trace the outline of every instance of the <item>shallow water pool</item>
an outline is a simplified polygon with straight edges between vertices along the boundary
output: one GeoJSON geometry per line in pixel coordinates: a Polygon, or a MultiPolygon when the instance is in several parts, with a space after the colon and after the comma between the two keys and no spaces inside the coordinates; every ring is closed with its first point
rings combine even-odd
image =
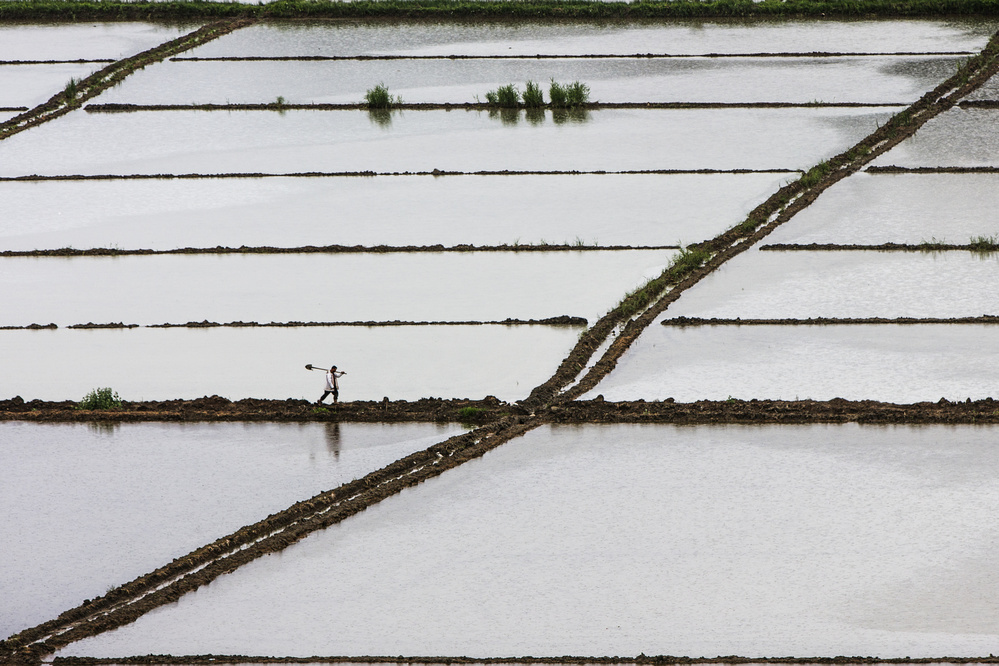
{"type": "Polygon", "coordinates": [[[282,552],[258,560],[119,630],[71,645],[60,654],[98,656],[157,654],[353,655],[679,655],[874,655],[884,657],[988,654],[999,636],[992,598],[999,587],[992,554],[999,539],[999,462],[994,427],[861,427],[853,424],[763,427],[582,426],[540,428],[454,470],[393,497],[282,552]]]}
{"type": "Polygon", "coordinates": [[[998,109],[952,108],[930,120],[913,135],[888,152],[883,154],[871,163],[876,166],[927,167],[958,167],[999,166],[999,133],[996,129],[999,113],[998,109]]]}
{"type": "Polygon", "coordinates": [[[80,79],[104,67],[103,63],[83,64],[23,65],[0,65],[0,107],[33,107],[44,102],[62,91],[71,78],[80,79]]]}
{"type": "Polygon", "coordinates": [[[154,47],[196,29],[199,25],[190,23],[166,24],[138,22],[86,22],[75,23],[40,23],[32,24],[8,23],[0,26],[0,61],[33,60],[120,59],[154,47]]]}
{"type": "Polygon", "coordinates": [[[347,482],[461,431],[460,426],[427,424],[260,424],[238,423],[41,424],[0,422],[0,468],[4,469],[0,493],[0,506],[15,507],[0,524],[0,539],[4,544],[4,565],[0,570],[0,588],[4,589],[5,609],[0,616],[0,637],[56,617],[63,612],[212,541],[309,497],[347,482]]]}

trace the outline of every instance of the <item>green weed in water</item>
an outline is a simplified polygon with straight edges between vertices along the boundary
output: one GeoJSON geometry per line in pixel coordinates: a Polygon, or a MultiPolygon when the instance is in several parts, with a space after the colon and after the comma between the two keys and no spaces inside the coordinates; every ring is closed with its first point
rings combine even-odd
{"type": "Polygon", "coordinates": [[[486,97],[487,103],[492,106],[497,106],[503,108],[518,108],[520,100],[520,94],[514,84],[509,84],[504,86],[500,86],[497,90],[487,92],[486,97]]]}
{"type": "Polygon", "coordinates": [[[398,105],[402,104],[402,99],[398,96],[393,97],[384,84],[378,84],[373,88],[366,91],[365,98],[365,102],[369,109],[391,109],[394,105],[398,105]]]}
{"type": "Polygon", "coordinates": [[[999,251],[999,236],[994,235],[992,236],[976,236],[971,238],[969,242],[970,249],[975,252],[992,252],[999,251]]]}
{"type": "Polygon", "coordinates": [[[552,108],[575,108],[584,105],[589,102],[589,86],[578,81],[568,84],[560,84],[552,78],[549,89],[549,96],[552,108]]]}
{"type": "Polygon", "coordinates": [[[539,85],[532,81],[527,81],[525,85],[525,90],[522,96],[524,106],[530,109],[534,109],[543,107],[545,103],[543,93],[539,85]]]}

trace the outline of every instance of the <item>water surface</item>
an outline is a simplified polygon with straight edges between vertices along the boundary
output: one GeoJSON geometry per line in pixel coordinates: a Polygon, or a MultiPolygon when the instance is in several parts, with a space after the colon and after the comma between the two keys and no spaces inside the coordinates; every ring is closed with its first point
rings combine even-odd
{"type": "Polygon", "coordinates": [[[878,107],[858,109],[826,108],[689,110],[599,110],[556,119],[549,111],[534,121],[521,112],[511,118],[482,111],[409,111],[383,115],[359,111],[218,112],[190,111],[94,114],[78,111],[4,141],[0,148],[0,175],[227,173],[236,172],[297,173],[311,171],[397,171],[560,170],[721,169],[803,169],[846,149],[884,123],[895,110],[878,107]]]}
{"type": "Polygon", "coordinates": [[[608,245],[685,244],[711,238],[737,223],[796,173],[779,174],[599,175],[330,178],[297,178],[204,180],[0,182],[4,213],[0,218],[0,242],[4,249],[30,250],[71,246],[78,248],[104,247],[161,249],[226,246],[384,245],[577,243],[608,245]]]}
{"type": "Polygon", "coordinates": [[[673,20],[666,22],[638,21],[598,21],[534,22],[526,21],[381,23],[357,21],[259,23],[227,35],[184,54],[202,57],[234,56],[343,55],[516,55],[561,54],[565,55],[670,53],[677,54],[796,52],[894,53],[901,52],[980,51],[995,31],[997,21],[978,19],[845,21],[816,19],[770,21],[760,20],[673,20]]]}
{"type": "Polygon", "coordinates": [[[666,316],[720,317],[727,318],[887,317],[960,317],[999,313],[994,294],[999,285],[999,256],[974,254],[966,252],[929,253],[873,252],[757,252],[751,250],[736,257],[686,292],[666,311],[666,316]]]}
{"type": "Polygon", "coordinates": [[[134,73],[123,84],[104,93],[96,102],[147,104],[228,103],[267,103],[282,97],[289,103],[356,103],[363,100],[366,91],[378,81],[406,102],[461,103],[486,100],[485,92],[513,82],[522,92],[528,79],[540,83],[547,99],[550,79],[562,82],[583,81],[590,87],[590,100],[605,102],[829,102],[910,103],[953,73],[960,57],[921,56],[917,57],[823,58],[653,59],[463,60],[166,62],[134,73]]]}
{"type": "Polygon", "coordinates": [[[325,490],[334,488],[460,431],[459,426],[424,424],[255,424],[243,423],[43,424],[0,422],[0,463],[5,481],[0,486],[0,506],[11,508],[0,523],[0,539],[4,544],[4,565],[0,570],[0,587],[4,592],[4,611],[0,616],[0,635],[4,637],[57,616],[63,612],[235,530],[325,490]]]}
{"type": "Polygon", "coordinates": [[[879,166],[892,165],[906,167],[958,167],[999,166],[999,132],[996,128],[999,117],[999,109],[958,108],[949,110],[928,121],[914,135],[874,160],[871,164],[879,166]]]}
{"type": "Polygon", "coordinates": [[[617,304],[626,292],[659,275],[677,251],[671,250],[502,253],[444,253],[304,255],[179,255],[67,258],[6,258],[0,261],[0,325],[107,323],[156,324],[209,320],[217,322],[362,321],[476,321],[544,318],[568,314],[594,320],[617,304]]]}
{"type": "Polygon", "coordinates": [[[576,343],[581,329],[573,327],[519,326],[405,326],[395,327],[165,329],[0,331],[0,397],[22,396],[26,399],[79,400],[97,386],[113,387],[126,400],[190,399],[215,394],[235,400],[248,397],[319,400],[324,384],[324,373],[304,370],[306,363],[326,367],[336,364],[349,373],[340,380],[342,400],[419,399],[425,397],[482,399],[490,394],[509,401],[525,398],[533,388],[547,380],[576,343]]]}
{"type": "Polygon", "coordinates": [[[958,244],[968,243],[972,237],[999,235],[999,223],[994,212],[999,208],[999,174],[873,174],[861,172],[840,181],[827,190],[813,203],[767,237],[764,243],[834,243],[879,244],[888,242],[916,244],[933,240],[958,244]]]}
{"type": "Polygon", "coordinates": [[[999,636],[994,599],[999,583],[992,557],[999,540],[999,464],[994,427],[861,427],[853,424],[768,427],[583,426],[539,429],[290,547],[283,553],[262,558],[118,630],[74,644],[60,654],[103,656],[152,654],[357,655],[636,655],[873,655],[885,657],[989,654],[999,636]]]}
{"type": "Polygon", "coordinates": [[[25,106],[33,107],[46,101],[63,90],[71,78],[80,79],[103,67],[102,63],[83,64],[29,65],[0,65],[0,106],[9,107],[25,106]]]}
{"type": "Polygon", "coordinates": [[[0,60],[64,60],[87,59],[120,59],[154,47],[197,28],[197,24],[160,24],[140,22],[86,22],[75,23],[37,23],[33,24],[11,23],[0,25],[0,60]]]}
{"type": "Polygon", "coordinates": [[[648,328],[622,357],[613,371],[584,397],[591,398],[602,394],[608,400],[661,400],[671,397],[681,401],[740,399],[869,399],[900,403],[994,397],[999,376],[999,327],[970,325],[741,326],[665,327],[655,323],[648,328]]]}

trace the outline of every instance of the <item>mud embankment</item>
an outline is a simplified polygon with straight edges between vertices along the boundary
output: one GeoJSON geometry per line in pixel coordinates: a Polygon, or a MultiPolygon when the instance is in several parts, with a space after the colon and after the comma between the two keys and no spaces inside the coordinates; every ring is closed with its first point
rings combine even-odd
{"type": "Polygon", "coordinates": [[[930,174],[937,173],[960,174],[978,174],[999,173],[999,167],[993,166],[975,166],[969,167],[949,166],[927,167],[904,167],[893,165],[887,165],[883,166],[871,166],[866,169],[866,172],[874,174],[930,174]]]}
{"type": "Polygon", "coordinates": [[[695,657],[674,656],[670,655],[627,657],[577,656],[545,657],[494,657],[476,658],[460,656],[338,656],[316,657],[279,657],[205,654],[193,656],[151,655],[120,658],[56,657],[52,666],[103,666],[115,664],[142,666],[172,666],[203,665],[211,663],[226,664],[420,664],[439,666],[454,664],[522,664],[526,665],[555,664],[577,665],[598,664],[607,666],[632,664],[644,666],[694,664],[837,664],[954,664],[999,663],[999,657],[892,658],[855,656],[819,657],[741,657],[737,656],[695,657]]]}
{"type": "Polygon", "coordinates": [[[868,400],[741,400],[678,402],[672,400],[606,402],[600,397],[593,400],[559,403],[541,408],[531,415],[522,404],[504,402],[492,396],[479,400],[426,398],[415,401],[395,400],[342,402],[318,407],[308,400],[288,400],[245,399],[233,401],[217,396],[190,400],[146,401],[125,401],[118,410],[80,410],[76,401],[0,400],[0,421],[63,422],[260,422],[447,422],[483,425],[497,422],[508,417],[532,417],[541,422],[572,424],[600,423],[767,424],[792,423],[999,423],[999,401],[991,398],[953,402],[944,399],[934,402],[899,404],[868,400]]]}
{"type": "MultiPolygon", "coordinates": [[[[84,108],[89,113],[119,113],[185,111],[272,111],[279,112],[303,110],[320,111],[370,111],[367,103],[258,103],[148,104],[144,105],[120,103],[90,104],[84,108]]],[[[859,108],[904,107],[906,103],[894,102],[864,103],[856,102],[688,102],[592,102],[576,106],[576,110],[596,111],[603,109],[656,109],[671,110],[710,109],[773,109],[796,108],[859,108]]],[[[554,108],[549,105],[530,108],[522,104],[515,107],[501,107],[480,102],[449,103],[445,102],[403,103],[392,103],[391,110],[431,111],[442,110],[492,111],[497,110],[550,110],[554,108]]]]}
{"type": "MultiPolygon", "coordinates": [[[[82,330],[105,329],[164,328],[296,328],[321,327],[389,327],[416,326],[530,326],[585,327],[588,323],[586,318],[566,315],[538,319],[527,319],[507,318],[503,320],[437,321],[405,321],[401,320],[381,321],[335,321],[325,322],[311,321],[271,322],[265,323],[252,321],[248,322],[238,321],[222,323],[205,320],[200,322],[149,324],[143,325],[120,322],[74,324],[66,326],[67,329],[82,330]]],[[[0,326],[0,330],[50,330],[60,328],[54,323],[48,324],[32,324],[21,326],[0,326]]]]}
{"type": "Polygon", "coordinates": [[[720,169],[703,168],[693,169],[597,170],[507,170],[451,171],[446,170],[385,172],[365,171],[319,172],[296,172],[278,173],[256,172],[162,174],[109,174],[29,175],[0,177],[0,182],[93,181],[120,180],[227,179],[264,178],[331,178],[428,176],[432,177],[461,176],[545,176],[586,175],[680,175],[753,174],[793,174],[801,172],[793,169],[720,169]]]}
{"type": "Polygon", "coordinates": [[[816,326],[839,325],[930,325],[951,324],[960,325],[967,324],[990,325],[999,324],[999,316],[991,315],[982,315],[973,317],[935,318],[901,317],[890,318],[880,317],[854,318],[830,318],[824,317],[760,319],[744,318],[701,318],[680,316],[675,318],[663,320],[661,324],[668,327],[725,326],[816,326]]]}
{"type": "Polygon", "coordinates": [[[462,244],[447,246],[440,244],[419,246],[415,245],[398,246],[380,245],[369,246],[357,245],[338,245],[285,247],[265,246],[243,246],[235,247],[221,246],[198,248],[191,247],[157,250],[147,249],[92,248],[87,249],[61,248],[38,250],[0,250],[0,257],[104,257],[166,255],[290,254],[362,254],[428,253],[521,252],[577,252],[647,250],[677,250],[679,245],[593,245],[569,243],[556,243],[486,245],[462,244]]]}
{"type": "Polygon", "coordinates": [[[983,248],[979,245],[965,244],[956,244],[937,242],[927,242],[916,244],[896,243],[890,242],[879,244],[842,244],[822,243],[800,244],[787,244],[779,243],[760,246],[759,250],[764,251],[869,251],[892,252],[918,252],[963,251],[985,253],[999,251],[999,246],[992,248],[983,248]]]}

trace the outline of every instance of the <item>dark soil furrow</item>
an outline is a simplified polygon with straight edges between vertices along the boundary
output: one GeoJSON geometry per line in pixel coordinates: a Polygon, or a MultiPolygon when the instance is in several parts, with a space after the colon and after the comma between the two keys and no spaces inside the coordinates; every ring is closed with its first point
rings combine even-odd
{"type": "Polygon", "coordinates": [[[981,166],[967,167],[949,166],[927,167],[903,167],[892,165],[886,165],[884,166],[870,166],[864,171],[874,174],[925,174],[940,173],[963,174],[986,173],[999,173],[999,167],[995,166],[981,166]]]}
{"type": "Polygon", "coordinates": [[[692,59],[747,58],[808,58],[942,56],[971,56],[974,52],[962,51],[911,52],[839,52],[817,51],[810,52],[707,53],[693,54],[651,53],[617,54],[558,54],[476,55],[472,54],[426,55],[358,55],[326,56],[316,55],[262,56],[219,56],[211,57],[180,56],[169,59],[178,62],[258,62],[281,61],[384,61],[407,60],[538,60],[579,59],[692,59]]]}
{"type": "Polygon", "coordinates": [[[79,58],[81,59],[61,60],[0,60],[0,66],[38,65],[80,64],[103,63],[112,63],[117,61],[110,59],[89,59],[79,58]]]}
{"type": "Polygon", "coordinates": [[[800,244],[786,244],[780,243],[764,245],[759,248],[760,251],[877,251],[888,252],[893,251],[916,252],[958,251],[967,251],[981,253],[999,251],[999,247],[984,249],[979,245],[967,244],[954,244],[938,242],[925,242],[917,244],[896,243],[891,242],[879,244],[844,244],[822,243],[800,244]]]}
{"type": "MultiPolygon", "coordinates": [[[[150,325],[128,324],[120,322],[75,324],[67,326],[68,329],[113,329],[152,328],[216,328],[220,327],[239,328],[264,327],[294,328],[309,327],[377,327],[424,326],[531,325],[556,326],[587,326],[586,318],[566,315],[537,319],[525,319],[509,318],[502,320],[432,321],[405,321],[401,320],[381,321],[308,321],[275,322],[235,321],[222,323],[205,320],[200,322],[149,324],[150,325]]],[[[44,329],[59,328],[54,324],[44,325],[32,324],[27,326],[17,327],[0,327],[0,330],[33,329],[44,329]]]]}
{"type": "Polygon", "coordinates": [[[801,173],[796,169],[701,169],[600,170],[485,170],[468,172],[443,170],[387,172],[363,171],[267,173],[259,172],[225,173],[151,174],[41,175],[35,174],[29,175],[0,177],[0,182],[22,182],[112,180],[160,180],[183,179],[231,179],[254,178],[307,178],[401,176],[506,176],[591,175],[685,175],[748,174],[782,174],[801,173]]]}
{"type": "Polygon", "coordinates": [[[28,110],[28,107],[22,107],[0,107],[0,112],[20,112],[28,110]]]}
{"type": "MultiPolygon", "coordinates": [[[[110,103],[86,105],[85,110],[89,113],[118,113],[184,111],[267,111],[282,112],[296,110],[331,111],[369,111],[367,103],[313,103],[303,104],[271,102],[267,103],[141,104],[110,103]]],[[[721,102],[591,102],[578,106],[575,110],[628,109],[660,109],[671,110],[776,108],[860,108],[903,107],[908,105],[899,102],[721,102]]],[[[405,110],[426,111],[439,110],[514,111],[514,107],[502,108],[481,102],[447,103],[426,102],[422,103],[396,103],[391,106],[392,110],[405,110]]],[[[516,109],[529,110],[522,103],[516,109]]],[[[551,105],[544,105],[544,109],[551,109],[551,105]]],[[[533,112],[541,108],[532,108],[533,112]]]]}
{"type": "Polygon", "coordinates": [[[879,317],[857,318],[836,318],[820,317],[808,318],[746,319],[680,317],[663,320],[660,325],[671,327],[706,326],[790,326],[845,325],[893,325],[984,324],[992,325],[999,324],[999,315],[982,315],[974,317],[938,318],[916,317],[901,317],[889,318],[879,317]]]}
{"type": "Polygon", "coordinates": [[[74,87],[59,92],[45,102],[0,124],[0,140],[58,117],[80,107],[82,103],[124,80],[132,72],[176,54],[203,44],[251,23],[245,19],[221,21],[204,26],[188,34],[132,56],[115,62],[78,81],[72,81],[74,87]]]}
{"type": "Polygon", "coordinates": [[[472,252],[539,252],[653,250],[674,250],[680,247],[673,245],[638,246],[626,245],[613,245],[607,246],[578,244],[525,244],[479,245],[463,244],[448,246],[438,244],[426,246],[391,246],[383,245],[369,246],[355,245],[351,246],[339,245],[290,247],[256,246],[191,248],[191,247],[161,250],[143,249],[93,248],[87,249],[61,248],[46,250],[0,251],[0,257],[111,257],[141,255],[292,254],[413,253],[472,252]]]}

